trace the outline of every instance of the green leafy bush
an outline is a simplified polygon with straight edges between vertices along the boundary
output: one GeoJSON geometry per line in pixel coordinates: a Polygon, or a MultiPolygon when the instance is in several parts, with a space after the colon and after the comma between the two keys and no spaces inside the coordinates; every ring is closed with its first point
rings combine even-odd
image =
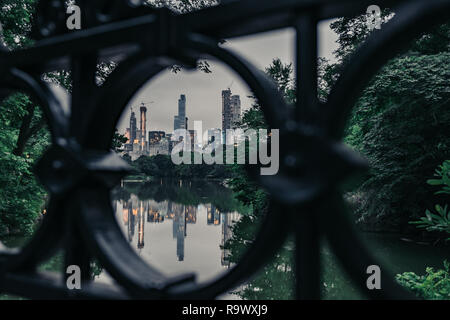
{"type": "MultiPolygon", "coordinates": [[[[443,207],[439,205],[435,205],[435,209],[437,213],[433,213],[427,209],[425,213],[427,217],[423,217],[418,221],[414,221],[410,224],[416,224],[419,228],[423,228],[430,232],[437,231],[442,232],[446,232],[450,234],[450,211],[448,211],[448,204],[443,207]]],[[[450,237],[446,239],[450,242],[450,237]]]]}
{"type": "Polygon", "coordinates": [[[436,271],[430,267],[426,267],[426,274],[422,276],[418,275],[413,272],[406,272],[402,274],[397,274],[396,279],[400,284],[415,293],[419,298],[434,300],[446,300],[450,299],[450,264],[448,261],[444,261],[444,268],[436,271]]]}
{"type": "Polygon", "coordinates": [[[424,209],[434,206],[436,200],[431,187],[423,183],[435,168],[450,156],[450,113],[449,86],[448,79],[450,75],[449,70],[450,53],[441,53],[434,55],[414,55],[398,57],[387,64],[383,70],[375,77],[357,103],[347,133],[346,142],[367,157],[371,169],[366,179],[357,190],[362,196],[356,215],[357,223],[364,228],[375,231],[414,232],[407,222],[417,219],[423,215],[424,209]]]}
{"type": "MultiPolygon", "coordinates": [[[[442,206],[438,204],[435,207],[436,214],[427,209],[425,213],[425,217],[420,218],[420,220],[410,222],[411,224],[415,224],[418,228],[422,228],[428,231],[433,232],[445,232],[450,235],[450,212],[448,209],[448,205],[442,206]]],[[[443,164],[439,166],[435,173],[436,179],[431,179],[427,181],[428,184],[434,186],[442,186],[440,190],[435,193],[437,195],[450,194],[450,160],[446,160],[443,164]]],[[[450,242],[450,236],[446,239],[450,242]]]]}
{"type": "Polygon", "coordinates": [[[439,191],[435,193],[438,194],[449,194],[450,196],[450,160],[446,160],[437,170],[436,168],[436,174],[435,174],[438,179],[431,179],[427,181],[428,184],[436,186],[442,186],[442,189],[439,191]]]}

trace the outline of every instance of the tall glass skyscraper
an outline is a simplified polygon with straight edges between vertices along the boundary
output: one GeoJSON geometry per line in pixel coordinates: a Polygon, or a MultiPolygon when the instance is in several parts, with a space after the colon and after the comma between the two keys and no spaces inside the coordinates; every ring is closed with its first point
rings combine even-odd
{"type": "Polygon", "coordinates": [[[134,142],[137,137],[137,122],[136,117],[134,112],[131,112],[130,121],[130,143],[133,144],[134,144],[134,142]]]}
{"type": "Polygon", "coordinates": [[[181,129],[186,129],[186,97],[184,94],[180,94],[180,98],[178,101],[178,113],[179,114],[174,117],[174,130],[181,129]]]}

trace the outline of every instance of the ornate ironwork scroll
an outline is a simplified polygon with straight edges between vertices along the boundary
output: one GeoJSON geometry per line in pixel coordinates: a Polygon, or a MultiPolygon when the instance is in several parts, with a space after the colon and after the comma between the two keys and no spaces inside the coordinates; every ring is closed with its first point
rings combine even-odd
{"type": "Polygon", "coordinates": [[[397,54],[416,36],[427,29],[449,18],[450,0],[377,1],[377,5],[393,8],[397,16],[372,34],[344,68],[326,103],[320,102],[317,97],[317,25],[320,20],[363,13],[372,1],[360,0],[258,0],[228,1],[219,6],[181,15],[166,10],[137,6],[130,1],[78,1],[83,13],[83,29],[71,33],[65,29],[64,0],[39,1],[34,33],[40,40],[30,48],[12,51],[0,50],[0,92],[2,97],[15,90],[27,92],[44,111],[52,136],[52,146],[37,164],[36,173],[51,195],[48,211],[42,224],[30,242],[21,250],[0,252],[0,291],[32,298],[202,299],[213,298],[235,287],[257,272],[277,251],[290,233],[296,237],[296,294],[299,299],[320,299],[320,264],[319,241],[322,236],[327,238],[334,252],[356,285],[370,298],[411,298],[389,277],[384,277],[383,290],[370,291],[366,287],[366,266],[378,264],[359,240],[345,214],[344,203],[338,189],[339,183],[354,172],[367,168],[364,160],[340,142],[348,115],[359,94],[381,66],[397,54]],[[115,154],[109,151],[115,127],[122,112],[131,98],[147,81],[172,64],[194,68],[198,59],[214,57],[236,71],[254,92],[263,110],[270,128],[280,128],[282,145],[280,151],[281,167],[278,175],[269,177],[253,176],[271,195],[270,209],[251,248],[229,272],[210,283],[197,285],[193,273],[170,279],[142,261],[129,246],[116,223],[110,202],[110,191],[128,171],[128,166],[115,154]],[[270,81],[248,61],[218,45],[218,40],[262,32],[292,26],[297,32],[297,106],[287,106],[270,81]],[[84,275],[88,275],[91,261],[95,258],[115,280],[115,285],[107,286],[92,282],[85,276],[82,290],[69,291],[62,276],[37,271],[37,266],[55,253],[59,248],[65,252],[65,265],[80,265],[84,275]],[[66,114],[41,75],[46,72],[61,69],[72,70],[73,87],[70,116],[66,114]],[[100,87],[94,82],[97,62],[115,60],[120,64],[100,87]],[[283,162],[288,156],[299,161],[283,162]],[[289,219],[278,219],[282,215],[289,219]]]}

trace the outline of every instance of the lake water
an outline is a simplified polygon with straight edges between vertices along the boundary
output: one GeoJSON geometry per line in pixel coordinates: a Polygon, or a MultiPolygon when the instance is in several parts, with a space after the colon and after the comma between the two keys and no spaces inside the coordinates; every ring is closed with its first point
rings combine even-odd
{"type": "MultiPolygon", "coordinates": [[[[233,225],[239,222],[242,215],[249,210],[241,206],[230,190],[218,183],[203,181],[160,181],[151,183],[125,182],[122,187],[113,191],[113,206],[117,221],[130,245],[141,258],[168,276],[173,276],[193,272],[197,274],[197,282],[206,282],[212,280],[230,268],[234,264],[228,260],[230,253],[224,246],[233,234],[233,225]]],[[[103,273],[98,276],[97,281],[110,281],[109,276],[103,273]]],[[[226,298],[237,298],[237,295],[225,294],[226,298]]]]}
{"type": "Polygon", "coordinates": [[[170,276],[176,275],[192,271],[196,271],[198,281],[208,281],[229,268],[230,264],[227,260],[227,250],[223,249],[224,244],[231,238],[233,224],[240,220],[239,205],[232,197],[231,191],[218,184],[201,182],[186,182],[178,181],[156,185],[146,184],[126,183],[120,191],[114,194],[113,205],[118,223],[133,249],[146,261],[170,276]],[[227,205],[225,209],[221,204],[225,201],[227,205]]]}
{"type": "MultiPolygon", "coordinates": [[[[247,208],[241,206],[231,191],[218,183],[201,181],[160,181],[156,183],[127,183],[113,192],[113,202],[117,220],[130,244],[142,258],[169,276],[195,271],[199,282],[211,280],[227,270],[233,264],[228,260],[237,261],[246,248],[240,242],[251,240],[258,230],[257,219],[245,219],[253,213],[247,208]],[[229,240],[234,250],[228,250],[223,247],[229,240]]],[[[363,238],[372,253],[382,261],[393,274],[411,271],[422,274],[427,266],[442,268],[443,259],[450,259],[450,254],[447,248],[402,241],[398,235],[392,235],[364,233],[363,238]]],[[[288,242],[278,255],[252,282],[238,289],[239,294],[225,295],[224,298],[274,299],[285,299],[292,298],[290,287],[293,281],[292,272],[292,245],[288,242]]],[[[323,262],[323,293],[325,298],[334,299],[357,299],[362,298],[354,286],[339,266],[337,259],[325,245],[322,249],[323,262]]]]}
{"type": "MultiPolygon", "coordinates": [[[[125,182],[122,187],[114,189],[112,196],[113,206],[118,224],[130,245],[142,259],[169,276],[191,272],[196,272],[198,282],[209,281],[227,271],[245,250],[245,244],[253,238],[258,229],[258,218],[253,216],[251,210],[242,206],[235,198],[231,190],[218,183],[202,181],[159,181],[150,183],[125,182]]],[[[424,274],[426,267],[442,268],[444,259],[450,260],[450,253],[448,248],[402,241],[400,236],[364,233],[363,237],[373,254],[381,260],[393,274],[409,271],[424,274]]],[[[291,287],[293,282],[292,244],[288,241],[278,254],[261,272],[248,283],[236,289],[234,293],[225,293],[220,299],[293,299],[291,287]]],[[[323,284],[322,292],[325,299],[358,299],[362,298],[346,275],[340,268],[336,258],[327,247],[323,246],[322,250],[323,284]]],[[[100,270],[94,281],[107,282],[112,281],[106,272],[100,270]]],[[[55,259],[45,269],[57,269],[62,259],[55,259]]],[[[10,239],[9,243],[17,243],[20,239],[10,239]]]]}

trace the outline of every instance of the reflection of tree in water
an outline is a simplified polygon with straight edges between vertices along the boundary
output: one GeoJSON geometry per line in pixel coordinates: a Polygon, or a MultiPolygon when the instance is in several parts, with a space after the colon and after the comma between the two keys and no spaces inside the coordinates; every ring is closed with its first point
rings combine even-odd
{"type": "MultiPolygon", "coordinates": [[[[259,271],[257,275],[241,288],[234,292],[243,299],[250,300],[286,300],[295,298],[294,291],[295,277],[294,266],[294,244],[292,239],[288,239],[284,245],[264,268],[259,271]]],[[[324,248],[321,252],[323,258],[322,281],[322,296],[326,299],[356,299],[360,298],[355,288],[336,262],[336,259],[328,248],[324,248]]],[[[232,229],[233,237],[223,246],[230,252],[228,258],[230,263],[237,263],[242,255],[250,246],[258,230],[262,217],[253,213],[245,215],[237,222],[233,225],[232,229]]]]}
{"type": "MultiPolygon", "coordinates": [[[[294,280],[293,263],[292,259],[293,255],[293,247],[289,240],[276,255],[265,267],[261,269],[257,275],[244,286],[235,292],[239,296],[244,299],[251,300],[268,300],[272,299],[279,300],[293,299],[292,291],[294,280]]],[[[225,248],[230,252],[228,259],[230,263],[238,263],[243,253],[249,248],[255,237],[262,221],[263,215],[256,213],[264,211],[262,209],[254,208],[253,212],[243,215],[241,219],[234,224],[232,228],[233,234],[232,238],[225,243],[225,248]]]]}
{"type": "MultiPolygon", "coordinates": [[[[293,239],[288,239],[284,245],[264,268],[259,271],[257,275],[241,288],[234,292],[243,299],[250,300],[286,300],[295,298],[294,291],[295,277],[294,266],[294,244],[293,239]]],[[[361,298],[351,281],[342,270],[335,257],[327,246],[321,250],[323,266],[322,264],[322,285],[321,290],[322,296],[326,299],[357,299],[361,298]]],[[[228,249],[230,253],[228,257],[230,263],[237,263],[242,255],[250,246],[258,230],[262,217],[252,213],[243,216],[232,228],[233,237],[225,244],[225,249],[228,249]]]]}
{"type": "Polygon", "coordinates": [[[221,212],[228,212],[237,211],[241,212],[245,210],[238,200],[236,200],[231,190],[216,182],[202,181],[163,180],[146,183],[126,183],[123,187],[117,188],[113,191],[112,198],[116,200],[121,200],[128,201],[130,198],[130,194],[135,194],[141,200],[153,200],[157,202],[170,201],[180,204],[197,206],[200,204],[212,204],[221,212]]]}

